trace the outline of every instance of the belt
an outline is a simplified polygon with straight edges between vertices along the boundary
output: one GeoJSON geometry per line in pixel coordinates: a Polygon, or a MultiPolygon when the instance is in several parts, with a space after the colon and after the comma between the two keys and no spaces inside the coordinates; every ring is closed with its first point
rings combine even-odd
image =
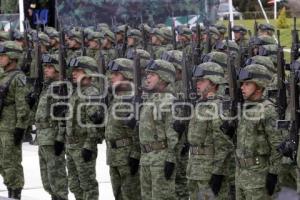
{"type": "Polygon", "coordinates": [[[40,122],[35,124],[38,130],[39,129],[44,129],[49,128],[54,126],[50,123],[46,122],[40,122]]]}
{"type": "Polygon", "coordinates": [[[156,141],[158,142],[154,142],[147,144],[141,144],[140,147],[141,145],[141,150],[143,153],[147,153],[157,150],[162,150],[167,148],[167,145],[165,141],[156,141]]]}
{"type": "Polygon", "coordinates": [[[71,136],[73,137],[66,137],[67,144],[75,144],[79,143],[79,138],[77,137],[71,136]]]}
{"type": "Polygon", "coordinates": [[[115,149],[121,148],[123,147],[130,146],[132,143],[132,139],[130,138],[123,138],[125,139],[114,140],[110,140],[109,142],[112,148],[115,149]]]}
{"type": "Polygon", "coordinates": [[[190,151],[191,155],[213,155],[214,152],[213,147],[212,145],[204,147],[196,146],[192,146],[190,147],[190,151]]]}
{"type": "Polygon", "coordinates": [[[263,157],[252,157],[250,158],[237,158],[239,166],[243,168],[248,167],[250,167],[256,165],[263,165],[267,163],[267,159],[263,157]]]}

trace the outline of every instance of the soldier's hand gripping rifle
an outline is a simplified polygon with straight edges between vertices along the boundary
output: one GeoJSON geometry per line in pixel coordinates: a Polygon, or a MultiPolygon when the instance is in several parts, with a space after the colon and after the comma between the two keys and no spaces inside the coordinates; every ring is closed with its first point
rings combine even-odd
{"type": "Polygon", "coordinates": [[[290,157],[295,163],[297,159],[297,154],[299,139],[299,87],[298,85],[299,81],[300,63],[294,61],[291,65],[290,82],[290,110],[291,116],[289,121],[285,120],[281,120],[277,121],[277,128],[282,129],[287,129],[289,130],[289,134],[288,138],[283,141],[278,147],[277,149],[283,156],[290,157]]]}

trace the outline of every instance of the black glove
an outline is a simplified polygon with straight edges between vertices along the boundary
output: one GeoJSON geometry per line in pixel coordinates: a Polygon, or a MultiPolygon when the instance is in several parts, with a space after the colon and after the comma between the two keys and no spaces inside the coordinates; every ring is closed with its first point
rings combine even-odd
{"type": "Polygon", "coordinates": [[[229,136],[231,139],[235,133],[236,128],[235,127],[235,126],[227,121],[224,121],[222,125],[220,127],[221,131],[225,134],[229,136]]]}
{"type": "Polygon", "coordinates": [[[173,124],[173,129],[181,136],[184,132],[186,128],[186,124],[179,120],[175,120],[173,124]]]}
{"type": "Polygon", "coordinates": [[[92,160],[93,151],[83,148],[81,152],[82,154],[82,156],[85,162],[88,162],[92,160]]]}
{"type": "Polygon", "coordinates": [[[139,164],[140,160],[139,159],[131,158],[130,156],[129,160],[129,164],[131,175],[135,175],[138,171],[139,167],[139,164]]]}
{"type": "Polygon", "coordinates": [[[285,139],[284,141],[280,143],[280,145],[275,149],[284,156],[287,157],[291,158],[294,162],[296,159],[297,143],[294,141],[290,139],[285,139]]]}
{"type": "Polygon", "coordinates": [[[184,143],[184,145],[181,151],[181,156],[185,156],[186,154],[187,153],[188,153],[190,147],[189,143],[184,143]]]}
{"type": "Polygon", "coordinates": [[[276,185],[278,181],[278,175],[274,174],[268,173],[266,179],[266,186],[268,193],[270,196],[273,195],[275,188],[276,185]]]}
{"type": "Polygon", "coordinates": [[[61,105],[55,105],[53,108],[53,113],[52,113],[54,117],[63,117],[67,111],[68,110],[68,106],[63,104],[61,105]]]}
{"type": "Polygon", "coordinates": [[[56,156],[60,156],[63,151],[64,151],[64,147],[65,147],[63,142],[55,141],[54,146],[55,154],[56,156]]]}
{"type": "Polygon", "coordinates": [[[104,120],[104,113],[100,111],[97,111],[91,115],[90,118],[90,119],[93,123],[97,125],[98,124],[102,124],[104,120]]]}
{"type": "Polygon", "coordinates": [[[37,96],[32,92],[31,92],[27,95],[26,95],[25,99],[30,108],[31,109],[32,109],[37,101],[37,96]]]}
{"type": "Polygon", "coordinates": [[[124,121],[124,124],[128,126],[130,129],[134,129],[136,127],[137,121],[133,116],[131,119],[127,120],[124,121]]]}
{"type": "Polygon", "coordinates": [[[211,178],[209,182],[209,184],[215,196],[217,196],[221,188],[222,182],[224,177],[225,176],[221,175],[212,174],[211,178]]]}
{"type": "Polygon", "coordinates": [[[166,161],[165,164],[164,169],[165,177],[168,181],[170,179],[172,175],[175,168],[175,163],[170,162],[166,161]]]}
{"type": "Polygon", "coordinates": [[[14,144],[17,146],[21,144],[22,140],[24,135],[25,129],[19,128],[15,128],[14,135],[14,144]]]}

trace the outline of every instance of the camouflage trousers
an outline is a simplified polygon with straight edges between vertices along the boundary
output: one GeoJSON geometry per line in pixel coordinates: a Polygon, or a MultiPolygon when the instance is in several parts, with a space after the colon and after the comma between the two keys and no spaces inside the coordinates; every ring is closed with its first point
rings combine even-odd
{"type": "Polygon", "coordinates": [[[115,199],[118,200],[140,200],[141,198],[140,184],[139,177],[139,173],[137,173],[133,176],[131,175],[129,166],[125,165],[126,166],[116,166],[114,167],[110,166],[110,172],[111,182],[115,199]]]}
{"type": "Polygon", "coordinates": [[[15,146],[14,141],[13,132],[6,132],[0,131],[0,170],[2,177],[3,175],[4,183],[8,188],[15,189],[23,188],[24,184],[24,176],[22,164],[21,165],[22,159],[22,147],[20,144],[19,146],[15,146]]]}
{"type": "Polygon", "coordinates": [[[53,144],[48,146],[39,146],[39,160],[41,177],[44,189],[52,196],[54,197],[58,197],[62,199],[68,199],[68,185],[66,169],[66,164],[65,155],[63,152],[60,156],[56,156],[54,153],[54,148],[53,144]]]}
{"type": "Polygon", "coordinates": [[[243,189],[237,186],[236,187],[236,199],[239,200],[271,200],[271,198],[267,193],[266,188],[261,188],[247,189],[243,189]]]}
{"type": "Polygon", "coordinates": [[[174,200],[176,199],[175,194],[175,174],[174,172],[170,180],[166,180],[164,173],[164,166],[140,166],[140,173],[141,191],[142,199],[145,200],[174,200]]]}
{"type": "Polygon", "coordinates": [[[187,178],[186,173],[189,156],[189,155],[188,151],[185,155],[181,155],[181,150],[177,155],[177,160],[176,164],[177,164],[176,168],[175,187],[176,194],[177,198],[177,200],[188,200],[189,198],[189,194],[187,184],[187,178]]]}
{"type": "Polygon", "coordinates": [[[82,157],[81,150],[82,149],[69,149],[68,147],[66,153],[67,157],[68,180],[70,190],[75,196],[76,200],[98,200],[99,196],[98,181],[97,183],[96,176],[96,160],[97,156],[95,152],[91,161],[87,162],[84,161],[82,157]]]}
{"type": "MultiPolygon", "coordinates": [[[[292,189],[297,190],[297,167],[296,165],[291,163],[292,164],[282,164],[282,166],[278,176],[279,178],[279,183],[281,187],[287,187],[292,189]]],[[[300,181],[298,184],[300,185],[300,181]]]]}
{"type": "Polygon", "coordinates": [[[188,182],[188,186],[190,193],[190,200],[228,200],[229,198],[229,184],[228,180],[225,179],[222,183],[221,189],[218,195],[219,196],[215,196],[212,191],[208,183],[208,181],[200,180],[189,180],[188,182]]]}

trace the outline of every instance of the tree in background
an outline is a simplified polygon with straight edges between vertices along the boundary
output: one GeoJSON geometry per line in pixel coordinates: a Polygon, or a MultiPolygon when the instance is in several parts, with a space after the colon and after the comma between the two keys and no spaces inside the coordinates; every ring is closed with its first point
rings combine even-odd
{"type": "Polygon", "coordinates": [[[283,28],[289,28],[289,25],[287,21],[286,10],[286,9],[284,6],[280,11],[277,21],[277,27],[282,29],[283,28]]]}

